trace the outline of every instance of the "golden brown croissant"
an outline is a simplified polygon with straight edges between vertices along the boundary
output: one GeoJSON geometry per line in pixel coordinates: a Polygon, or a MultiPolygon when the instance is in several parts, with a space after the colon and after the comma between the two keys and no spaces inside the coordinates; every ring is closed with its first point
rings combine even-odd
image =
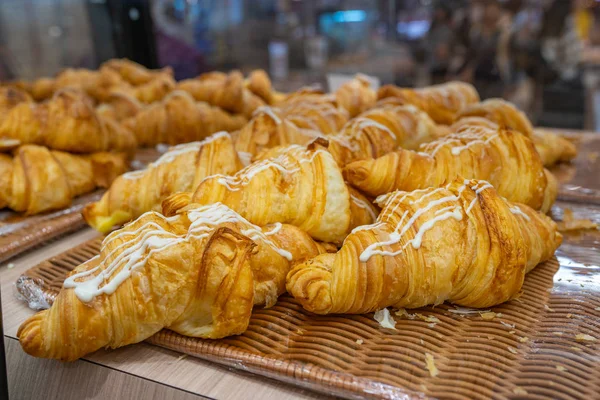
{"type": "Polygon", "coordinates": [[[249,90],[254,94],[263,100],[266,104],[270,105],[274,103],[274,93],[271,81],[268,75],[263,69],[258,69],[251,72],[246,80],[246,85],[249,90]]]}
{"type": "Polygon", "coordinates": [[[142,103],[148,104],[162,100],[166,96],[176,88],[176,82],[170,75],[162,74],[147,82],[138,86],[122,85],[118,85],[114,86],[110,89],[108,97],[113,94],[118,93],[127,94],[135,98],[142,103]]]}
{"type": "Polygon", "coordinates": [[[461,110],[457,115],[457,120],[467,117],[482,117],[496,123],[501,127],[517,131],[532,139],[533,134],[533,127],[527,116],[512,104],[502,99],[494,98],[477,103],[469,105],[461,110]]]}
{"type": "Polygon", "coordinates": [[[0,205],[9,207],[14,210],[28,214],[35,214],[50,210],[63,208],[69,206],[73,198],[92,191],[98,187],[105,187],[110,184],[115,177],[123,173],[127,168],[125,154],[97,153],[85,156],[71,154],[58,151],[50,151],[45,147],[33,145],[26,145],[19,147],[14,156],[2,155],[2,161],[0,165],[0,205]]]}
{"type": "Polygon", "coordinates": [[[173,78],[173,72],[171,67],[167,67],[157,70],[151,70],[137,63],[127,59],[112,59],[103,63],[100,68],[100,71],[104,72],[104,70],[111,70],[117,73],[127,82],[132,85],[137,86],[145,84],[156,79],[166,76],[173,78]]]}
{"type": "Polygon", "coordinates": [[[261,228],[252,224],[221,204],[205,206],[190,205],[174,216],[167,218],[155,212],[146,213],[132,223],[106,237],[99,256],[77,267],[65,281],[62,289],[51,308],[37,313],[22,324],[18,332],[20,342],[26,353],[39,357],[74,360],[103,347],[115,348],[142,341],[165,327],[188,337],[217,338],[244,332],[247,327],[254,304],[272,304],[278,294],[284,290],[285,276],[292,262],[317,255],[323,249],[296,227],[278,224],[261,228]]]}
{"type": "Polygon", "coordinates": [[[300,128],[314,130],[326,134],[333,134],[338,132],[349,119],[349,115],[346,110],[336,105],[335,99],[328,95],[321,95],[320,97],[312,98],[305,100],[303,97],[295,98],[291,101],[282,103],[278,106],[283,116],[300,128]]]}
{"type": "Polygon", "coordinates": [[[203,75],[197,78],[184,80],[178,83],[177,89],[185,91],[189,93],[198,101],[205,102],[231,112],[244,115],[249,118],[255,110],[266,104],[262,100],[247,89],[244,84],[244,79],[242,75],[239,71],[234,71],[226,75],[221,73],[211,73],[203,75]]]}
{"type": "Polygon", "coordinates": [[[494,130],[478,126],[467,126],[464,130],[424,145],[421,152],[400,149],[376,159],[359,161],[349,164],[343,172],[348,182],[366,194],[373,196],[388,193],[397,189],[410,191],[430,187],[439,187],[458,177],[488,180],[497,189],[499,194],[506,197],[511,201],[525,204],[537,210],[547,212],[557,196],[557,182],[553,175],[545,169],[533,144],[528,138],[518,132],[501,129],[494,130]]]}
{"type": "Polygon", "coordinates": [[[64,89],[57,92],[49,101],[40,104],[26,103],[20,103],[10,111],[0,125],[0,138],[7,138],[19,140],[23,144],[41,144],[53,149],[79,153],[89,153],[112,150],[132,152],[137,145],[133,133],[122,127],[113,120],[100,117],[96,114],[94,107],[82,92],[70,89],[64,89]]]}
{"type": "Polygon", "coordinates": [[[539,154],[545,166],[551,166],[557,163],[572,161],[577,155],[577,148],[571,141],[550,130],[538,128],[534,129],[532,139],[539,154]]]}
{"type": "MultiPolygon", "coordinates": [[[[304,230],[316,239],[328,242],[341,242],[350,230],[352,214],[350,193],[344,181],[340,170],[332,156],[326,149],[327,141],[319,137],[307,147],[295,145],[280,150],[276,157],[256,162],[243,169],[233,176],[216,175],[205,178],[198,186],[192,198],[192,203],[209,204],[220,202],[230,207],[253,223],[260,225],[278,222],[294,225],[304,230]]],[[[368,220],[370,211],[366,208],[356,207],[354,211],[367,215],[363,218],[368,220]]],[[[356,221],[363,217],[355,217],[356,221]]]]}
{"type": "Polygon", "coordinates": [[[40,78],[32,82],[29,92],[35,101],[42,101],[50,98],[56,89],[55,82],[54,78],[40,78]]]}
{"type": "Polygon", "coordinates": [[[368,118],[385,126],[395,135],[397,146],[408,150],[418,149],[421,144],[430,142],[451,133],[450,129],[442,125],[438,125],[430,118],[428,114],[412,105],[406,105],[402,106],[389,104],[373,108],[363,113],[358,117],[368,118]]]}
{"type": "Polygon", "coordinates": [[[359,74],[357,74],[354,78],[343,84],[336,90],[335,95],[338,105],[347,110],[350,117],[354,117],[363,112],[373,107],[377,100],[377,94],[371,87],[370,82],[366,76],[359,74]]]}
{"type": "Polygon", "coordinates": [[[280,115],[278,110],[267,107],[261,107],[255,111],[253,118],[237,133],[235,140],[235,146],[238,153],[247,154],[249,159],[265,150],[280,146],[287,146],[293,144],[307,144],[320,135],[318,132],[299,128],[284,117],[280,115]]]}
{"type": "MultiPolygon", "coordinates": [[[[560,162],[567,162],[573,159],[577,156],[577,149],[575,145],[568,140],[553,132],[545,129],[534,128],[531,138],[539,155],[545,167],[548,167],[560,162]]],[[[465,117],[460,119],[452,125],[451,130],[457,131],[468,126],[481,126],[493,129],[498,129],[499,125],[488,119],[481,117],[465,117]]]]}
{"type": "Polygon", "coordinates": [[[146,169],[125,174],[116,179],[110,188],[99,201],[86,206],[83,211],[84,218],[92,227],[102,232],[107,232],[114,226],[118,226],[151,210],[160,211],[161,203],[166,197],[178,192],[193,191],[203,178],[217,173],[228,174],[233,174],[243,167],[237,155],[230,136],[224,131],[211,136],[202,142],[194,142],[176,146],[171,149],[155,162],[148,165],[146,169]]]}
{"type": "Polygon", "coordinates": [[[411,104],[424,111],[437,123],[449,125],[454,122],[458,113],[470,104],[478,103],[480,99],[476,89],[470,84],[463,82],[449,82],[443,84],[417,89],[400,88],[392,85],[386,85],[381,87],[377,94],[379,99],[393,98],[392,103],[397,104],[411,104]]]}
{"type": "Polygon", "coordinates": [[[540,155],[545,166],[551,166],[558,162],[568,161],[576,157],[577,153],[576,147],[570,142],[551,131],[539,129],[534,129],[531,123],[524,113],[519,110],[512,104],[501,99],[491,99],[469,106],[459,113],[458,120],[453,127],[453,130],[460,126],[469,125],[481,125],[490,126],[490,123],[485,123],[482,118],[503,127],[515,130],[522,133],[531,138],[535,145],[536,149],[540,155]]]}
{"type": "Polygon", "coordinates": [[[111,118],[119,122],[138,114],[144,107],[135,97],[125,93],[120,93],[112,93],[108,98],[105,103],[100,104],[96,109],[97,114],[101,117],[106,118],[111,118]]]}
{"type": "Polygon", "coordinates": [[[431,188],[409,192],[395,191],[376,200],[384,208],[375,224],[357,228],[349,235],[338,253],[322,255],[297,266],[288,274],[287,289],[307,310],[320,314],[339,313],[366,313],[390,306],[414,308],[447,301],[464,306],[481,308],[495,305],[513,299],[520,291],[526,274],[538,264],[550,258],[562,240],[554,222],[546,216],[524,205],[511,203],[500,197],[488,182],[460,179],[442,188],[431,188]]]}
{"type": "Polygon", "coordinates": [[[30,95],[26,91],[13,87],[9,86],[0,87],[0,122],[4,120],[9,111],[19,104],[24,103],[30,103],[33,101],[30,95]]]}
{"type": "Polygon", "coordinates": [[[133,117],[123,121],[123,125],[135,134],[139,146],[154,146],[160,143],[177,144],[201,140],[218,131],[232,131],[240,128],[247,122],[246,118],[240,115],[232,115],[217,107],[211,106],[205,103],[197,102],[186,91],[173,91],[163,101],[152,104],[138,113],[133,117]]]}

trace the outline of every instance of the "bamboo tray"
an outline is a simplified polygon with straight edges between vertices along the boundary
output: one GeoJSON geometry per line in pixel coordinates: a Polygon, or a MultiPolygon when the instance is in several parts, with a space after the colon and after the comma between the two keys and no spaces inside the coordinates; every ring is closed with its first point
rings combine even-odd
{"type": "MultiPolygon", "coordinates": [[[[59,237],[83,228],[86,224],[80,213],[86,204],[99,200],[103,191],[96,192],[81,196],[75,199],[70,207],[65,209],[27,217],[11,211],[0,211],[0,263],[5,261],[32,248],[59,237]]],[[[137,152],[132,164],[139,168],[156,159],[160,153],[154,149],[142,149],[137,152]]]]}
{"type": "MultiPolygon", "coordinates": [[[[215,341],[185,337],[165,329],[148,339],[150,343],[234,368],[240,369],[325,393],[352,398],[371,397],[375,398],[512,399],[596,399],[600,391],[600,258],[597,246],[600,241],[600,232],[585,232],[567,236],[555,258],[539,266],[526,276],[522,297],[492,309],[501,315],[486,321],[477,312],[466,314],[464,310],[448,305],[411,310],[412,317],[394,315],[397,330],[382,329],[371,314],[352,316],[318,316],[305,312],[291,297],[285,296],[271,309],[255,309],[248,330],[243,335],[215,341]],[[439,374],[434,378],[426,367],[426,354],[432,355],[439,374]],[[579,341],[576,335],[591,335],[596,341],[579,341]]],[[[65,275],[77,265],[98,254],[101,238],[97,238],[44,262],[29,270],[18,279],[17,288],[25,298],[39,307],[39,297],[50,305],[60,289],[65,275]]],[[[561,203],[553,209],[553,214],[560,216],[564,207],[572,208],[576,218],[590,218],[600,223],[600,206],[561,203]]]]}

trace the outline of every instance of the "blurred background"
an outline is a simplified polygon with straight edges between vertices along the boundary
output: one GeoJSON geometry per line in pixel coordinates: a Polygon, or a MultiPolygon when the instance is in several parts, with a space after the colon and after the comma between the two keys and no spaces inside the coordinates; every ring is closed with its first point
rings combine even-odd
{"type": "Polygon", "coordinates": [[[111,57],[126,57],[152,68],[168,65],[173,66],[177,79],[189,78],[210,70],[250,69],[263,68],[269,72],[278,90],[292,90],[315,82],[325,85],[328,77],[361,72],[378,78],[380,82],[410,87],[427,85],[457,79],[474,83],[483,98],[504,97],[525,110],[537,125],[600,131],[600,2],[595,0],[200,0],[4,0],[0,2],[0,80],[29,79],[53,75],[66,67],[94,68],[111,57]]]}

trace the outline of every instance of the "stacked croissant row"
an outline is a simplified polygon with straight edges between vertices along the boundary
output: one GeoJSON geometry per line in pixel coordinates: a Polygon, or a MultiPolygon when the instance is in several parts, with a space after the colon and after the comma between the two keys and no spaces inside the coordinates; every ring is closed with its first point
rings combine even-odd
{"type": "MultiPolygon", "coordinates": [[[[209,84],[232,85],[232,75],[217,74],[178,84],[180,89],[194,98],[251,117],[241,128],[215,133],[197,141],[175,145],[147,168],[119,176],[100,200],[87,206],[82,214],[91,226],[107,234],[99,255],[76,268],[66,280],[52,307],[24,321],[17,334],[26,353],[41,357],[71,361],[103,347],[114,348],[144,340],[165,327],[186,336],[214,339],[245,332],[254,307],[270,307],[286,291],[308,311],[320,314],[363,314],[389,307],[419,307],[447,302],[469,307],[490,307],[517,297],[528,272],[552,256],[562,240],[555,223],[545,215],[557,197],[557,182],[544,166],[575,157],[572,144],[550,133],[533,129],[526,116],[509,103],[495,99],[481,102],[473,86],[456,82],[419,90],[385,86],[374,92],[365,76],[358,76],[330,94],[307,88],[289,94],[274,92],[265,74],[257,73],[246,79],[242,89],[262,100],[251,114],[249,103],[227,97],[235,91],[209,92],[209,84]]],[[[155,139],[174,144],[187,137],[197,139],[197,123],[189,123],[181,109],[191,97],[175,91],[165,98],[172,107],[158,106],[134,124],[148,126],[147,144],[155,139]],[[159,130],[158,114],[163,112],[173,129],[159,130]]]]}

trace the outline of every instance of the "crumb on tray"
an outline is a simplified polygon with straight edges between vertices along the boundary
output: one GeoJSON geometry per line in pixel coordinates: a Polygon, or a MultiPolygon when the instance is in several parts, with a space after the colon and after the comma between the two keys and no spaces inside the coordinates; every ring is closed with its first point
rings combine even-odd
{"type": "Polygon", "coordinates": [[[431,377],[436,377],[439,373],[439,371],[436,366],[435,363],[434,356],[429,353],[425,353],[426,364],[426,368],[427,368],[429,372],[431,377]]]}
{"type": "Polygon", "coordinates": [[[599,225],[588,219],[576,219],[574,218],[572,210],[568,208],[564,208],[563,220],[557,223],[558,230],[561,232],[564,232],[580,230],[587,230],[598,229],[598,226],[599,225]]]}

